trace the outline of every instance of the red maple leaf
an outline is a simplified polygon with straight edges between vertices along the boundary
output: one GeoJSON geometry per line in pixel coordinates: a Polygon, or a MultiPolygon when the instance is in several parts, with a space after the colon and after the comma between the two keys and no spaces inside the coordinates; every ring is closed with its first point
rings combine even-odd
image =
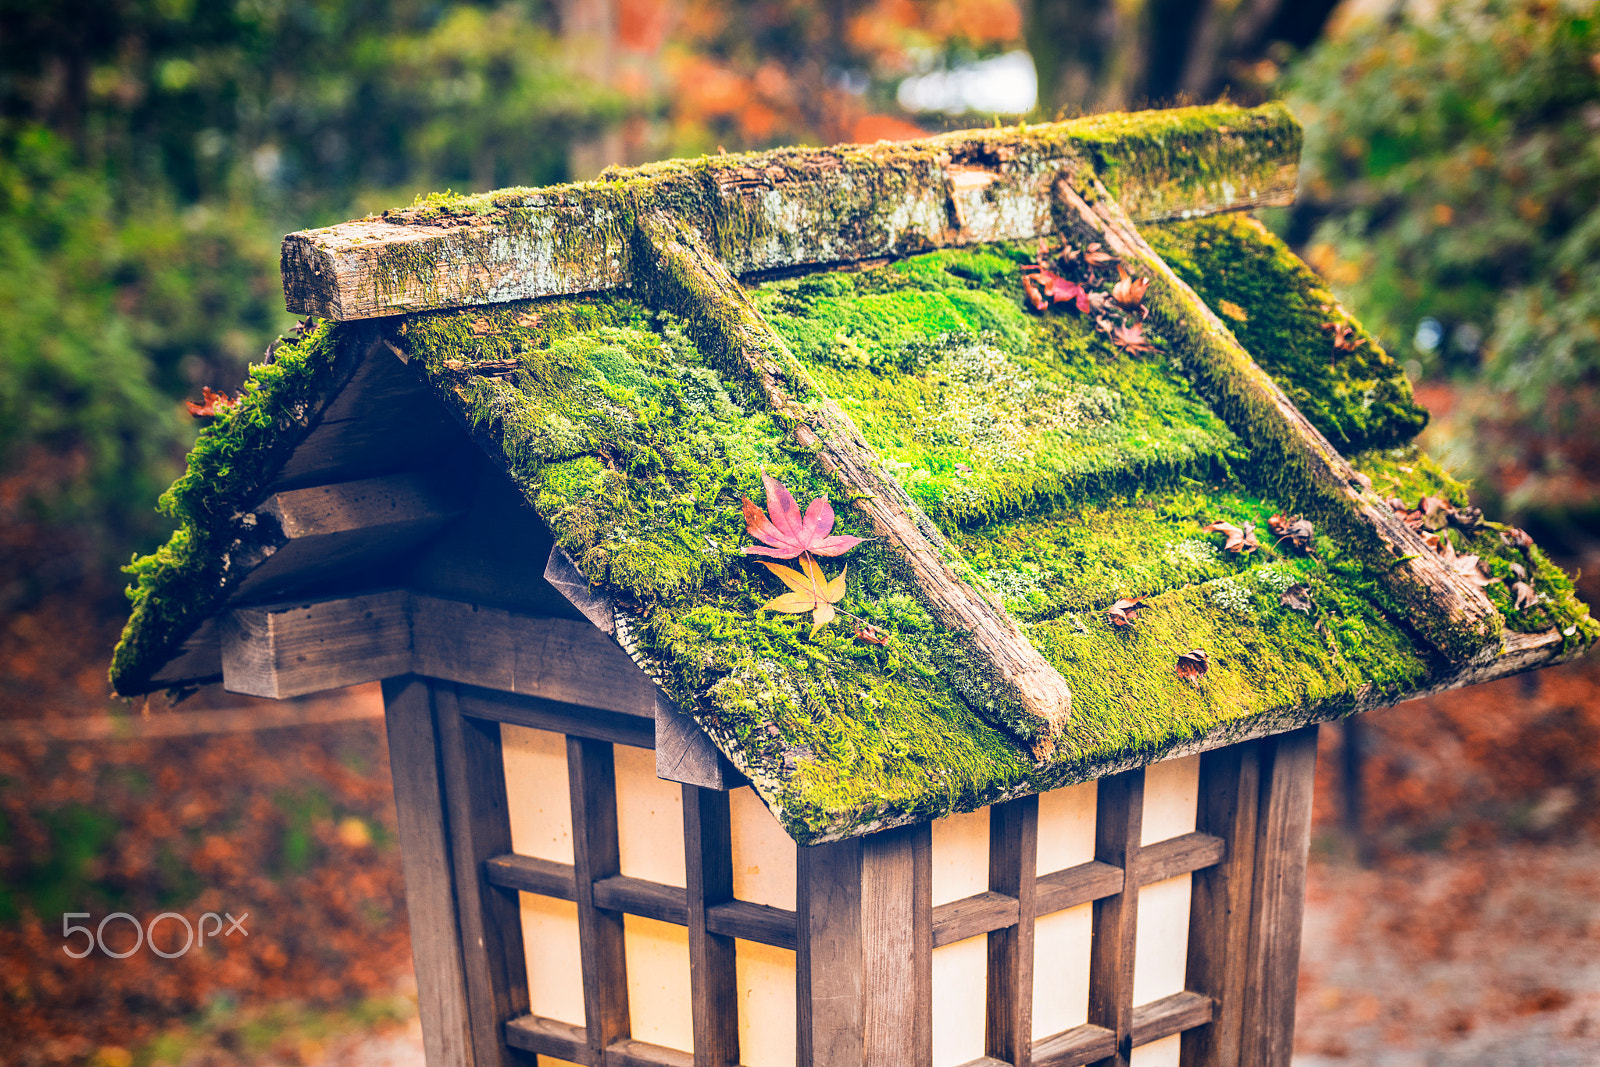
{"type": "Polygon", "coordinates": [[[816,556],[839,556],[860,544],[863,539],[847,535],[832,535],[836,517],[827,497],[819,496],[813,500],[802,515],[794,498],[780,482],[763,472],[762,476],[766,491],[767,514],[746,497],[741,502],[749,536],[764,544],[743,546],[743,553],[788,560],[808,552],[816,556]]]}
{"type": "Polygon", "coordinates": [[[212,417],[221,414],[223,410],[233,407],[238,402],[236,398],[230,398],[225,392],[215,391],[206,385],[203,389],[203,403],[198,404],[192,401],[185,400],[190,415],[197,418],[212,417]]]}

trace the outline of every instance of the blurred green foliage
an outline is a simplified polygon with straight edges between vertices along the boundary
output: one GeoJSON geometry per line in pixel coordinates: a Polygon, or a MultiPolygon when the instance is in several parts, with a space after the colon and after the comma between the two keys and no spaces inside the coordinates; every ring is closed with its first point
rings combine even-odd
{"type": "Polygon", "coordinates": [[[1570,0],[1467,0],[1440,5],[1429,15],[1363,22],[1315,49],[1286,81],[1291,102],[1306,127],[1302,201],[1295,218],[1312,260],[1391,350],[1417,359],[1430,374],[1478,371],[1525,412],[1541,408],[1556,390],[1593,380],[1600,371],[1600,143],[1600,12],[1593,3],[1570,0]]]}
{"type": "MultiPolygon", "coordinates": [[[[0,0],[0,322],[0,464],[12,521],[37,519],[74,535],[103,564],[162,534],[150,504],[172,476],[193,430],[179,400],[204,384],[231,389],[291,319],[284,311],[277,272],[277,237],[287,230],[335,221],[436,188],[548,183],[565,177],[567,143],[619,117],[621,102],[574,74],[557,41],[551,9],[535,3],[440,3],[400,0],[0,0]]],[[[26,568],[25,555],[0,551],[0,570],[26,568]]]]}

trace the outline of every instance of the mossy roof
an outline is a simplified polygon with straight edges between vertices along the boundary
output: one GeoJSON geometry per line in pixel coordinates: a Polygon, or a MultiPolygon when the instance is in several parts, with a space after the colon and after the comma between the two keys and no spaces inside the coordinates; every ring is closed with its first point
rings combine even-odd
{"type": "MultiPolygon", "coordinates": [[[[1074,310],[1027,311],[1021,279],[1032,245],[1001,243],[930,252],[876,265],[827,269],[749,285],[749,298],[823,393],[849,414],[878,459],[1072,689],[1074,713],[1052,755],[1040,760],[970,698],[971,650],[929,612],[903,559],[880,539],[753,384],[706,350],[682,319],[624,290],[407,315],[393,335],[415,371],[489,451],[591,583],[617,604],[625,647],[706,730],[798,841],[817,841],[939,815],[1062,785],[1228,738],[1255,735],[1392,701],[1432,684],[1450,668],[1413,630],[1368,560],[1319,529],[1308,552],[1270,538],[1267,518],[1301,504],[1191,384],[1178,346],[1150,328],[1156,351],[1129,356],[1074,310]],[[844,557],[821,561],[830,578],[848,567],[841,611],[887,636],[884,644],[860,640],[846,618],[813,632],[810,617],[761,610],[783,587],[744,547],[743,496],[762,502],[762,472],[782,481],[800,502],[830,496],[842,531],[867,539],[844,557]],[[1260,550],[1236,556],[1202,527],[1217,520],[1258,527],[1260,550]],[[1197,647],[1209,653],[1209,670],[1197,685],[1176,674],[1178,656],[1197,647]],[[1146,598],[1134,626],[1114,626],[1105,612],[1120,597],[1146,598]],[[1312,610],[1285,607],[1282,593],[1304,585],[1312,610]]],[[[1426,421],[1400,370],[1279,240],[1246,215],[1146,226],[1144,235],[1322,432],[1384,491],[1409,501],[1435,494],[1465,507],[1465,490],[1410,443],[1426,421]],[[1354,343],[1336,349],[1326,323],[1349,325],[1354,343]]],[[[324,323],[257,373],[244,401],[203,432],[186,473],[164,500],[184,524],[169,546],[134,565],[134,610],[112,671],[118,689],[135,692],[224,597],[230,518],[251,507],[284,452],[278,441],[341,373],[359,326],[324,323]]],[[[1519,611],[1504,580],[1487,592],[1511,632],[1561,631],[1570,650],[1597,634],[1567,577],[1537,550],[1508,547],[1493,524],[1441,531],[1461,554],[1476,553],[1498,580],[1523,567],[1538,601],[1519,611]]]]}

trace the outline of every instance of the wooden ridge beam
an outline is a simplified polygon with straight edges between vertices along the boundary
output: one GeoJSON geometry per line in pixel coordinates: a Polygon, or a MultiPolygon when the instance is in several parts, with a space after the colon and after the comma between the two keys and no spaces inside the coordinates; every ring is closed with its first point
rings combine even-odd
{"type": "Polygon", "coordinates": [[[1478,586],[1446,565],[1393,511],[1295,406],[1272,378],[1258,366],[1214,311],[1155,253],[1097,176],[1086,169],[1065,171],[1055,186],[1068,226],[1086,238],[1100,241],[1135,273],[1152,278],[1147,297],[1152,319],[1167,339],[1185,349],[1181,365],[1236,433],[1254,448],[1281,460],[1286,484],[1301,505],[1350,539],[1382,577],[1388,590],[1409,609],[1408,621],[1450,661],[1479,662],[1493,657],[1502,646],[1502,618],[1478,586]]]}
{"type": "Polygon", "coordinates": [[[1112,115],[1012,129],[966,131],[897,144],[796,149],[663,163],[609,174],[599,182],[485,194],[454,210],[425,207],[287,235],[281,250],[286,305],[295,313],[345,320],[616,288],[636,280],[630,220],[663,209],[689,224],[736,275],[809,265],[913,254],[939,247],[1040,236],[1053,230],[1049,185],[1062,164],[1080,161],[1114,176],[1127,211],[1143,222],[1293,202],[1301,142],[1300,127],[1281,104],[1251,109],[1222,106],[1112,115]]]}
{"type": "Polygon", "coordinates": [[[735,278],[693,231],[663,214],[640,220],[640,256],[654,258],[650,298],[685,314],[704,351],[723,362],[727,371],[753,381],[798,444],[812,452],[823,470],[835,478],[877,536],[903,555],[924,607],[965,644],[967,653],[986,669],[953,671],[951,681],[975,710],[1031,747],[1036,760],[1048,758],[1071,713],[1071,695],[1064,679],[1029,641],[1009,613],[977,588],[967,564],[899,484],[889,476],[855,424],[834,401],[824,397],[753,305],[735,278]]]}

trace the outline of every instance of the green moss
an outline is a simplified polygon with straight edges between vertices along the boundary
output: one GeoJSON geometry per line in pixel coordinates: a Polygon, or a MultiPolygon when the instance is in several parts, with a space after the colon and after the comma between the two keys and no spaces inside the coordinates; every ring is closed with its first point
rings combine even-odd
{"type": "Polygon", "coordinates": [[[1388,446],[1409,440],[1426,425],[1427,413],[1415,401],[1401,368],[1337,302],[1316,277],[1283,243],[1254,219],[1244,215],[1225,215],[1147,228],[1146,235],[1155,251],[1208,303],[1260,366],[1275,378],[1297,406],[1337,448],[1348,451],[1388,446]],[[1354,330],[1355,348],[1348,352],[1336,351],[1324,323],[1343,324],[1354,330]]]}
{"type": "MultiPolygon", "coordinates": [[[[1562,631],[1564,648],[1584,647],[1600,638],[1600,625],[1591,617],[1589,607],[1578,600],[1573,579],[1557,566],[1537,547],[1518,549],[1509,539],[1510,526],[1488,521],[1481,526],[1466,529],[1450,522],[1438,533],[1449,538],[1457,554],[1478,556],[1483,571],[1496,580],[1484,590],[1504,619],[1507,630],[1519,633],[1540,633],[1554,628],[1562,631]],[[1537,595],[1537,602],[1518,610],[1511,584],[1525,579],[1537,595]],[[1512,568],[1521,567],[1522,578],[1512,568]]],[[[1387,498],[1396,497],[1413,509],[1424,496],[1439,496],[1460,509],[1470,506],[1469,488],[1415,447],[1370,451],[1354,458],[1353,465],[1373,479],[1374,489],[1387,498]]]]}
{"type": "Polygon", "coordinates": [[[230,564],[235,557],[248,557],[252,530],[241,516],[255,507],[268,483],[309,430],[311,417],[340,388],[354,366],[357,346],[349,342],[354,328],[322,323],[299,341],[278,347],[271,364],[253,366],[235,405],[225,408],[202,430],[188,457],[186,471],[160,499],[160,510],[179,519],[180,526],[168,543],[152,555],[135,558],[127,568],[132,613],[114,652],[109,674],[117,692],[136,693],[148,690],[150,674],[175,655],[181,642],[219,606],[238,569],[230,564]]]}
{"type": "Polygon", "coordinates": [[[1018,264],[1030,257],[1018,247],[941,250],[861,273],[833,272],[760,286],[751,297],[824,393],[838,401],[920,507],[947,526],[1018,512],[1108,484],[1130,486],[1224,466],[1237,447],[1232,435],[1162,355],[1131,357],[1121,354],[1076,313],[1025,314],[1018,264]]]}

